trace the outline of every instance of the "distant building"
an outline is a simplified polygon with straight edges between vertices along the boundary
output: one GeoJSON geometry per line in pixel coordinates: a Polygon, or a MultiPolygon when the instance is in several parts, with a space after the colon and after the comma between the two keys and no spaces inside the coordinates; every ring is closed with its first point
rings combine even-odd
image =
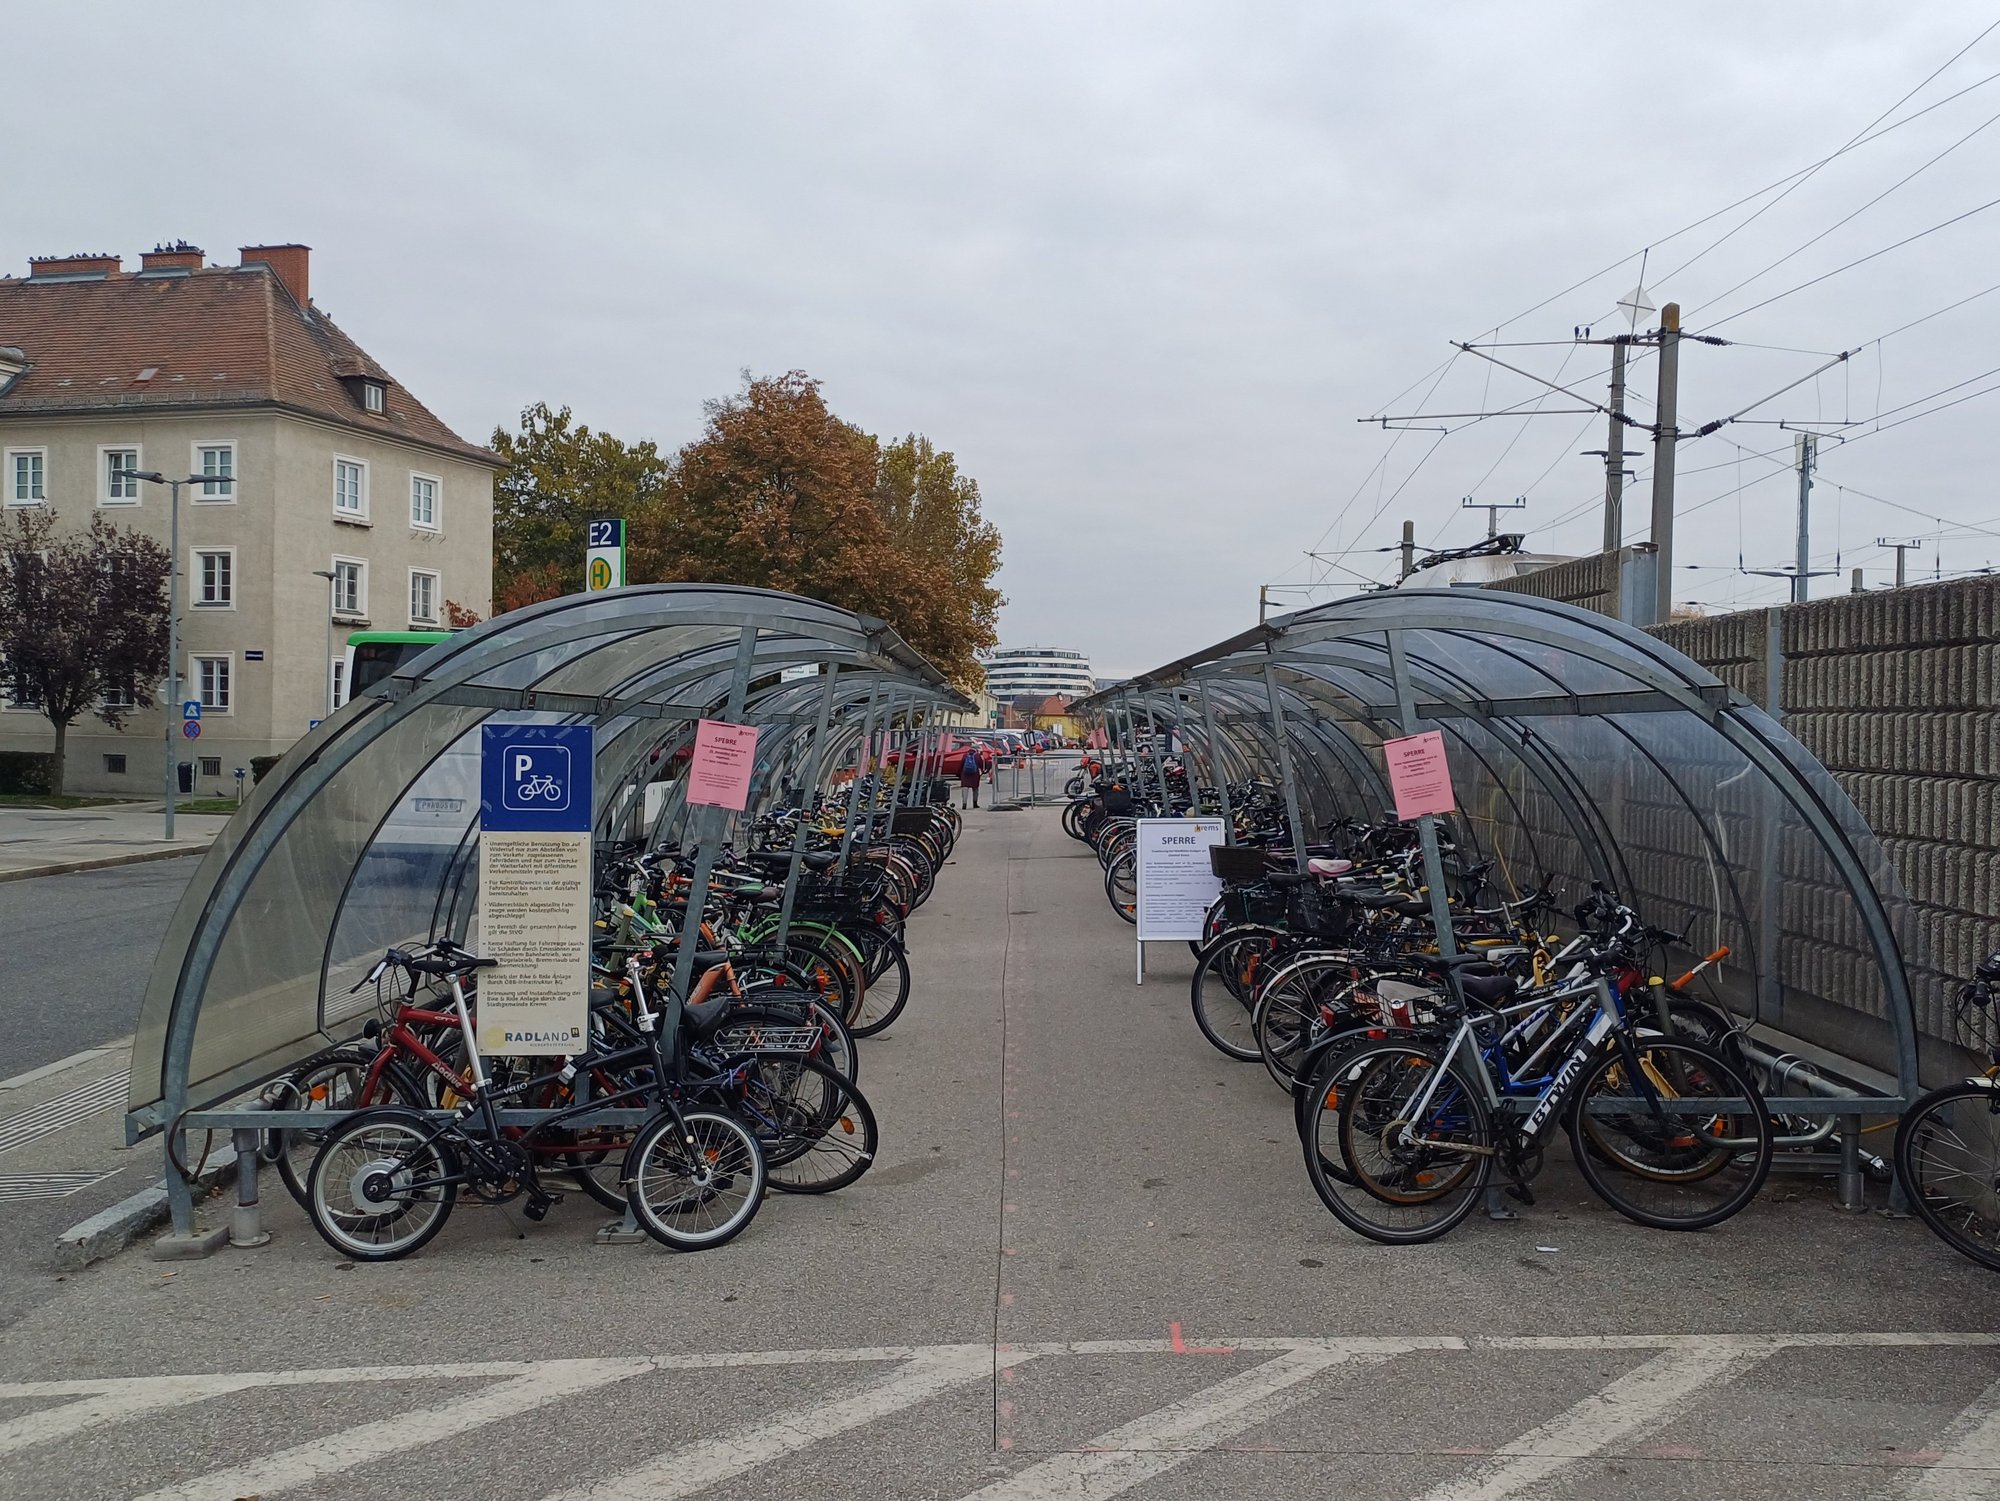
{"type": "MultiPolygon", "coordinates": [[[[237,267],[208,266],[201,249],[179,244],[144,255],[135,273],[110,254],[32,260],[27,278],[0,277],[0,506],[52,507],[65,530],[101,515],[166,542],[170,528],[168,489],[119,475],[127,468],[201,480],[181,491],[181,687],[166,697],[201,703],[201,736],[174,740],[203,794],[232,789],[234,771],[255,756],[282,753],[344,695],[337,673],[346,635],[356,629],[442,629],[448,601],[491,614],[492,491],[498,456],[456,435],[310,301],[307,246],[244,247],[237,267]]],[[[180,720],[180,702],[129,717],[123,735],[88,717],[71,725],[67,771],[70,790],[155,796],[161,787],[162,711],[180,720]]],[[[0,750],[47,750],[54,741],[49,723],[0,683],[0,750]]]]}
{"type": "Polygon", "coordinates": [[[1082,652],[1048,647],[1000,648],[984,659],[987,691],[1004,704],[1025,696],[1044,698],[1058,694],[1072,699],[1093,693],[1095,684],[1088,658],[1082,652]]]}
{"type": "Polygon", "coordinates": [[[1048,695],[1024,694],[1007,702],[1003,712],[1003,727],[1013,729],[1034,729],[1047,730],[1067,737],[1076,734],[1076,726],[1070,715],[1071,700],[1063,695],[1048,695]]]}

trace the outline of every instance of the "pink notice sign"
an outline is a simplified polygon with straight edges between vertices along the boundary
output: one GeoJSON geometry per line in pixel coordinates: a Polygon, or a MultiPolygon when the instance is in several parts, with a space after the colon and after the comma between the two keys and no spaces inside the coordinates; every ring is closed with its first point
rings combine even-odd
{"type": "Polygon", "coordinates": [[[687,803],[743,811],[747,804],[758,733],[757,727],[705,720],[699,721],[694,750],[688,774],[687,803]]]}
{"type": "Polygon", "coordinates": [[[1441,732],[1431,731],[1382,743],[1398,819],[1412,820],[1424,815],[1448,813],[1456,807],[1444,744],[1441,732]]]}

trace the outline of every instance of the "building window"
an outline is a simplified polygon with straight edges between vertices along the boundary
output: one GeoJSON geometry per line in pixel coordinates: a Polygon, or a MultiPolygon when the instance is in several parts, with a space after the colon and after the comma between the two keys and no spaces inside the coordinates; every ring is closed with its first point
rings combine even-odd
{"type": "Polygon", "coordinates": [[[197,550],[194,555],[194,602],[198,607],[234,608],[233,573],[234,549],[197,550]]]}
{"type": "Polygon", "coordinates": [[[362,385],[364,410],[372,414],[382,414],[385,409],[385,387],[378,382],[364,381],[362,385]]]}
{"type": "Polygon", "coordinates": [[[126,774],[127,767],[126,763],[127,757],[123,754],[107,754],[103,756],[105,774],[120,775],[126,774]]]}
{"type": "Polygon", "coordinates": [[[196,694],[204,713],[229,714],[232,710],[232,656],[226,655],[199,655],[192,658],[192,673],[196,694]]]}
{"type": "Polygon", "coordinates": [[[330,707],[337,709],[346,702],[345,662],[343,657],[333,657],[330,661],[330,707]]]}
{"type": "Polygon", "coordinates": [[[141,466],[141,452],[135,448],[105,448],[100,450],[103,472],[103,487],[99,503],[106,505],[126,505],[140,503],[142,481],[125,471],[137,471],[141,466]]]}
{"type": "Polygon", "coordinates": [[[355,460],[335,459],[334,511],[337,516],[350,519],[365,518],[367,503],[366,464],[355,460]]]}
{"type": "Polygon", "coordinates": [[[199,774],[204,777],[218,778],[222,775],[221,760],[220,756],[204,756],[199,758],[199,774]]]}
{"type": "Polygon", "coordinates": [[[335,576],[332,584],[333,608],[336,615],[359,617],[365,615],[367,602],[366,577],[366,562],[359,560],[337,558],[333,562],[332,570],[335,576]]]}
{"type": "Polygon", "coordinates": [[[412,526],[420,529],[435,530],[439,528],[439,500],[440,482],[436,477],[411,474],[410,521],[412,526]]]}
{"type": "Polygon", "coordinates": [[[201,484],[195,488],[192,499],[197,503],[233,502],[235,498],[235,444],[231,442],[194,444],[192,474],[203,477],[201,484]]]}
{"type": "Polygon", "coordinates": [[[46,449],[11,449],[6,451],[6,504],[16,506],[41,504],[46,502],[46,449]]]}
{"type": "Polygon", "coordinates": [[[137,698],[133,688],[128,685],[114,685],[106,688],[102,698],[102,704],[105,709],[117,711],[129,711],[137,708],[137,698]]]}
{"type": "Polygon", "coordinates": [[[6,684],[5,706],[21,710],[40,712],[42,706],[37,691],[23,674],[18,674],[6,684]]]}
{"type": "Polygon", "coordinates": [[[410,573],[410,618],[412,623],[435,624],[437,620],[437,602],[439,595],[439,576],[436,572],[412,569],[410,573]]]}

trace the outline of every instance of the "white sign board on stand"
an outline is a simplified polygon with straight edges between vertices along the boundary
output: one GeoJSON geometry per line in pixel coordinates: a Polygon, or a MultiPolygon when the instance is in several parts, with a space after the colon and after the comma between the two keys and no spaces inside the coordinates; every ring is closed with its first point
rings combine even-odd
{"type": "Polygon", "coordinates": [[[1225,824],[1219,817],[1139,819],[1136,826],[1137,934],[1136,983],[1143,983],[1145,943],[1159,941],[1197,941],[1202,938],[1207,911],[1221,893],[1221,880],[1211,870],[1209,848],[1226,843],[1225,824]]]}

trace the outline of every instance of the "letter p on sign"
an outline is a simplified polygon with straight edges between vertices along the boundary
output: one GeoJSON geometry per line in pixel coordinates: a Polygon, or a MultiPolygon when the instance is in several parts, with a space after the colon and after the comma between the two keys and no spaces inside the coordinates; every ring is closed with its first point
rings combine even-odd
{"type": "Polygon", "coordinates": [[[516,782],[524,780],[532,772],[533,760],[531,755],[517,751],[514,756],[514,778],[516,782]]]}

